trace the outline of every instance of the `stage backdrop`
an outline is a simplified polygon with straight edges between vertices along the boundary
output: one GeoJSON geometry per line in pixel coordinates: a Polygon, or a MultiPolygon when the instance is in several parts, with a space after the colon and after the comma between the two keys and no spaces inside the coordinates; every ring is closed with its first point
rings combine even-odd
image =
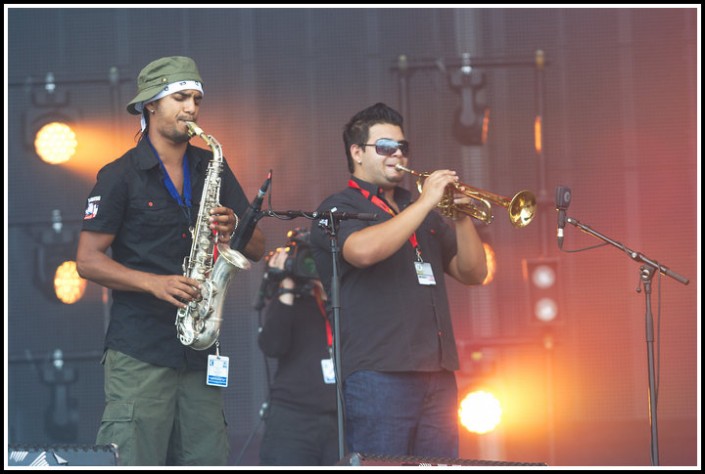
{"type": "MultiPolygon", "coordinates": [[[[62,232],[75,237],[98,169],[134,145],[140,121],[125,111],[141,67],[163,55],[188,55],[197,61],[206,86],[199,125],[221,143],[227,160],[251,198],[271,168],[274,177],[265,208],[311,211],[328,195],[344,187],[348,176],[341,134],[345,121],[364,107],[382,101],[404,112],[412,151],[410,166],[420,171],[448,168],[458,170],[463,182],[508,197],[525,188],[539,197],[538,216],[526,229],[512,228],[505,209],[494,204],[495,222],[481,230],[495,250],[497,273],[490,285],[468,289],[451,283],[450,296],[462,362],[458,377],[461,391],[486,376],[506,395],[502,425],[491,435],[461,434],[461,457],[572,466],[651,465],[652,430],[649,423],[647,348],[654,347],[658,403],[658,438],[661,465],[693,465],[697,462],[698,350],[697,263],[697,9],[431,9],[215,9],[14,8],[6,10],[7,56],[6,91],[6,428],[10,443],[93,444],[103,407],[101,355],[110,294],[91,282],[82,301],[69,306],[49,301],[36,285],[37,253],[44,239],[51,239],[56,209],[62,216],[62,232]],[[558,252],[553,194],[557,185],[570,186],[573,196],[568,215],[691,279],[687,287],[666,276],[653,277],[654,345],[647,345],[645,292],[637,293],[640,263],[611,245],[579,253],[558,252]],[[28,120],[47,109],[51,99],[74,116],[79,143],[75,160],[64,166],[40,162],[28,143],[28,120]],[[546,261],[557,267],[562,294],[558,324],[545,325],[532,320],[522,263],[528,259],[546,261]],[[486,144],[473,146],[453,133],[456,115],[471,98],[480,117],[487,107],[490,121],[486,144]],[[543,123],[542,148],[537,151],[535,137],[537,118],[543,123]],[[47,74],[52,73],[55,92],[46,92],[47,74]],[[59,349],[63,363],[54,365],[59,349]]],[[[265,361],[256,344],[259,316],[253,308],[264,267],[262,261],[235,277],[229,289],[222,332],[222,352],[231,357],[230,386],[224,390],[233,449],[232,464],[256,464],[260,429],[259,408],[268,395],[265,361]]],[[[270,250],[283,243],[287,229],[310,226],[307,219],[282,221],[267,217],[260,222],[270,250]]],[[[587,248],[601,241],[568,225],[563,249],[587,248]]]]}

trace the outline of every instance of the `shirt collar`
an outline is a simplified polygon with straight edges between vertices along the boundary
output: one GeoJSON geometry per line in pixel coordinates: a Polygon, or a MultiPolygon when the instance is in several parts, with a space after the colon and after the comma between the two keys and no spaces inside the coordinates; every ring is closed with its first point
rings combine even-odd
{"type": "MultiPolygon", "coordinates": [[[[139,168],[143,170],[147,170],[157,166],[159,166],[159,161],[152,151],[147,140],[141,138],[136,147],[137,153],[137,163],[139,168]]],[[[186,153],[189,158],[190,169],[192,170],[200,169],[200,162],[202,161],[202,157],[197,153],[193,153],[194,146],[189,143],[187,147],[186,153]]]]}
{"type": "MultiPolygon", "coordinates": [[[[374,184],[367,182],[356,177],[351,174],[351,179],[357,183],[361,188],[378,197],[384,199],[384,194],[381,188],[374,184]]],[[[411,197],[411,195],[409,191],[397,185],[394,190],[394,197],[395,201],[399,204],[408,203],[411,197]]]]}

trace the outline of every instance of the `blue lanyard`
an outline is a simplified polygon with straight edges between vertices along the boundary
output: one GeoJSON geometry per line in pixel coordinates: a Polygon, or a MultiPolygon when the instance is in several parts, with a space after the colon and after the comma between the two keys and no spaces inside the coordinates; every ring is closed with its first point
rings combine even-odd
{"type": "Polygon", "coordinates": [[[163,174],[163,181],[169,193],[185,213],[189,226],[191,223],[191,208],[192,204],[191,195],[191,184],[189,164],[187,154],[185,152],[183,159],[183,173],[184,177],[183,192],[184,196],[183,197],[179,194],[164,165],[157,151],[151,142],[148,137],[146,137],[149,144],[159,162],[159,164],[163,174]]]}

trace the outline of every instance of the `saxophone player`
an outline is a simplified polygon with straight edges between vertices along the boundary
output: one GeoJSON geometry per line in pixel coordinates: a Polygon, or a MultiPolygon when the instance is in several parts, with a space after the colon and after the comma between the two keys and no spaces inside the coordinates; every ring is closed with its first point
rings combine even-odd
{"type": "MultiPolygon", "coordinates": [[[[117,443],[121,465],[226,465],[229,449],[221,388],[205,385],[208,356],[216,350],[195,350],[178,341],[174,320],[176,312],[200,296],[200,282],[183,274],[183,264],[192,246],[192,230],[199,217],[215,232],[220,243],[227,244],[235,231],[237,216],[245,213],[249,203],[241,186],[225,161],[220,175],[219,206],[207,210],[210,216],[196,216],[213,152],[191,145],[188,122],[197,123],[204,92],[203,82],[195,62],[189,57],[174,56],[157,59],[143,68],[137,79],[137,95],[127,106],[128,113],[141,116],[141,129],[137,145],[99,171],[96,183],[88,198],[77,253],[78,270],[82,276],[112,290],[112,301],[103,357],[106,405],[97,437],[97,444],[117,443]]],[[[265,245],[263,232],[256,228],[251,238],[241,251],[249,259],[257,261],[263,257],[265,245]]]]}

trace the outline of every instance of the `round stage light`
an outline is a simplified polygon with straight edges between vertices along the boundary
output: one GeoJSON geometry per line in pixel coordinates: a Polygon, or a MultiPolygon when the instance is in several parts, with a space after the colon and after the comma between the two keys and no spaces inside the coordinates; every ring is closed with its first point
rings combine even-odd
{"type": "Polygon", "coordinates": [[[77,271],[77,266],[75,261],[65,261],[56,268],[54,275],[53,283],[55,294],[58,300],[66,304],[73,304],[80,300],[84,295],[87,283],[86,280],[80,277],[77,271]]]}
{"type": "Polygon", "coordinates": [[[469,393],[462,399],[459,409],[459,416],[461,425],[465,427],[468,431],[479,434],[483,434],[491,432],[498,426],[501,421],[502,411],[501,404],[498,398],[490,392],[483,390],[477,390],[469,393]]]}
{"type": "Polygon", "coordinates": [[[50,164],[59,164],[64,163],[71,159],[76,152],[77,142],[76,134],[68,124],[60,122],[52,122],[43,126],[37,131],[34,143],[35,150],[42,160],[50,164]]]}

